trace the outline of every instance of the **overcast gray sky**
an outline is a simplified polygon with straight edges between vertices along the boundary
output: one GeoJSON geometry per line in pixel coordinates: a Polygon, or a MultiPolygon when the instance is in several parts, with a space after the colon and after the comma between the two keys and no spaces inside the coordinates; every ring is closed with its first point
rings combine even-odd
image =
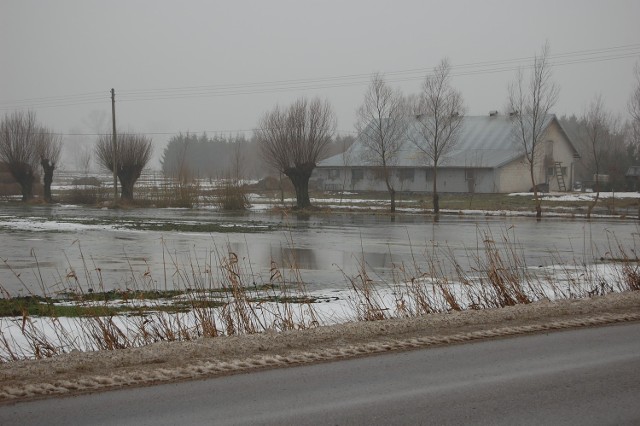
{"type": "MultiPolygon", "coordinates": [[[[504,108],[508,83],[513,80],[516,66],[526,66],[546,41],[550,42],[555,81],[562,87],[555,114],[581,114],[593,96],[600,93],[611,111],[624,116],[633,81],[633,65],[640,60],[640,0],[439,1],[239,1],[97,0],[58,1],[0,0],[0,51],[2,55],[0,78],[0,114],[19,109],[33,109],[42,123],[61,133],[94,133],[101,114],[110,120],[110,88],[116,89],[118,128],[154,134],[156,161],[172,132],[234,133],[254,129],[263,113],[277,104],[287,104],[299,96],[318,96],[330,100],[337,114],[339,132],[353,132],[355,113],[372,72],[386,73],[387,80],[406,94],[418,92],[422,78],[446,55],[453,65],[453,85],[462,91],[469,116],[504,108]]],[[[66,136],[70,142],[92,144],[94,137],[66,136]]]]}

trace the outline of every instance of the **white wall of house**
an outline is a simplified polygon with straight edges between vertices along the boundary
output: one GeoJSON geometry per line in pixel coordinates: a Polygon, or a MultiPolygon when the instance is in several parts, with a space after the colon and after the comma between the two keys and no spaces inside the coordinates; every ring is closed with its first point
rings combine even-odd
{"type": "MultiPolygon", "coordinates": [[[[550,191],[560,191],[559,184],[555,169],[555,162],[561,162],[561,169],[564,174],[564,180],[566,189],[570,190],[573,182],[574,152],[558,125],[554,122],[549,127],[542,143],[538,148],[538,153],[534,170],[536,184],[548,183],[550,191]]],[[[529,191],[532,187],[529,169],[529,165],[525,162],[524,157],[514,161],[500,168],[498,191],[504,193],[529,191]]]]}
{"type": "MultiPolygon", "coordinates": [[[[496,193],[525,192],[530,190],[532,186],[528,165],[523,157],[496,169],[483,168],[485,169],[442,167],[438,169],[437,192],[466,193],[496,193]]],[[[558,124],[554,121],[548,128],[543,142],[538,148],[538,156],[534,172],[537,184],[548,183],[550,190],[556,191],[560,190],[554,162],[560,162],[566,189],[570,189],[573,183],[574,159],[574,151],[558,124]]],[[[388,191],[380,170],[368,167],[348,167],[315,168],[312,178],[320,189],[329,190],[364,191],[388,191]]],[[[395,191],[431,192],[433,188],[433,169],[417,166],[394,168],[391,173],[391,181],[395,191]]]]}
{"type": "MultiPolygon", "coordinates": [[[[462,150],[451,158],[449,163],[438,168],[438,192],[455,192],[500,193],[528,191],[532,186],[528,165],[524,161],[524,156],[518,158],[518,145],[514,143],[511,123],[507,117],[490,118],[484,117],[472,117],[469,122],[469,131],[464,140],[466,144],[462,150]],[[486,168],[472,168],[474,164],[486,168]]],[[[574,179],[575,163],[573,147],[555,118],[550,116],[547,129],[541,144],[537,149],[536,167],[534,169],[536,184],[548,184],[550,189],[556,191],[560,189],[559,180],[564,181],[564,189],[571,189],[574,179]],[[563,178],[558,180],[558,170],[563,178]]],[[[380,172],[369,166],[363,158],[352,159],[351,166],[339,155],[323,161],[324,165],[317,168],[313,176],[318,187],[328,190],[387,191],[386,185],[380,172]]],[[[403,152],[398,161],[401,166],[394,168],[391,179],[393,187],[398,191],[432,192],[433,188],[433,168],[419,167],[420,161],[409,152],[403,152]]]]}
{"type": "MultiPolygon", "coordinates": [[[[312,176],[312,180],[321,190],[369,191],[387,191],[386,184],[380,172],[370,168],[316,168],[312,176]]],[[[438,192],[459,192],[493,193],[498,191],[499,187],[494,170],[488,169],[438,168],[437,187],[438,192]]],[[[391,175],[391,183],[396,191],[421,192],[431,192],[433,188],[433,169],[422,167],[394,169],[391,175]]]]}
{"type": "MultiPolygon", "coordinates": [[[[549,127],[545,136],[545,141],[551,142],[553,147],[552,152],[554,162],[560,162],[566,189],[570,190],[573,184],[574,158],[574,151],[557,123],[553,122],[549,127]]],[[[545,170],[541,170],[541,182],[549,182],[550,190],[555,191],[561,190],[554,169],[552,174],[551,170],[547,170],[548,164],[543,166],[545,170]]]]}
{"type": "Polygon", "coordinates": [[[524,157],[521,159],[515,160],[499,169],[498,188],[497,192],[503,193],[518,192],[526,192],[532,187],[529,170],[529,166],[524,161],[524,157]]]}
{"type": "MultiPolygon", "coordinates": [[[[326,190],[367,191],[387,191],[385,180],[379,169],[360,167],[348,168],[316,168],[311,178],[319,188],[326,190]]],[[[391,171],[391,183],[396,191],[427,192],[425,173],[424,168],[410,167],[408,168],[395,169],[391,171]]]]}
{"type": "MultiPolygon", "coordinates": [[[[493,170],[489,169],[459,168],[439,168],[437,178],[437,192],[468,193],[490,193],[496,191],[495,178],[493,170]]],[[[431,193],[433,186],[433,171],[425,168],[427,175],[427,190],[431,193]]]]}

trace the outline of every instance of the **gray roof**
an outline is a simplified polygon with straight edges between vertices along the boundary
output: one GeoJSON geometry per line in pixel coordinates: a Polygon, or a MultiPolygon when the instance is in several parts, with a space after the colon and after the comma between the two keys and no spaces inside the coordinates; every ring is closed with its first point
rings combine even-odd
{"type": "Polygon", "coordinates": [[[633,166],[629,167],[625,174],[626,177],[640,177],[640,166],[633,166]]]}
{"type": "MultiPolygon", "coordinates": [[[[503,115],[487,116],[464,116],[458,141],[453,152],[441,159],[441,166],[449,167],[497,168],[523,156],[522,146],[514,136],[514,126],[510,117],[503,115]]],[[[366,149],[362,143],[358,140],[343,154],[336,155],[319,162],[318,167],[342,167],[346,165],[350,167],[371,166],[371,163],[367,160],[366,149]],[[346,154],[348,161],[343,158],[346,154]]],[[[404,144],[396,163],[396,167],[412,167],[425,165],[424,157],[412,142],[407,140],[404,144]]],[[[553,121],[557,121],[555,115],[547,115],[544,125],[545,129],[553,121]]]]}

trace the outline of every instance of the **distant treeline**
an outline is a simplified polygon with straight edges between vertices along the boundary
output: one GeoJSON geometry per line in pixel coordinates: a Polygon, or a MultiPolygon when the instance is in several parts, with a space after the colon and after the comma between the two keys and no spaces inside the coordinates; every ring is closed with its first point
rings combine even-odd
{"type": "MultiPolygon", "coordinates": [[[[606,145],[606,149],[598,153],[599,174],[608,176],[608,182],[601,184],[601,189],[606,190],[624,191],[629,188],[625,174],[630,167],[640,164],[640,153],[636,144],[627,142],[630,130],[627,125],[615,125],[601,129],[606,145]]],[[[563,128],[571,139],[580,155],[575,164],[574,176],[576,181],[581,181],[586,184],[593,181],[596,168],[586,132],[587,123],[584,118],[573,116],[562,116],[559,120],[563,128]]]]}
{"type": "Polygon", "coordinates": [[[188,133],[184,134],[180,133],[170,139],[164,150],[160,162],[164,176],[176,177],[182,180],[189,180],[195,178],[218,178],[241,174],[248,178],[257,177],[252,174],[259,163],[257,156],[257,146],[255,141],[249,140],[243,135],[216,135],[209,137],[206,133],[199,135],[188,133]],[[251,176],[245,174],[251,172],[251,176]]]}
{"type": "MultiPolygon", "coordinates": [[[[160,161],[163,174],[169,177],[178,178],[183,181],[187,181],[197,178],[211,179],[222,178],[258,179],[276,173],[269,168],[263,160],[255,137],[248,138],[242,134],[234,135],[219,135],[209,136],[205,133],[200,135],[188,133],[180,133],[170,139],[164,150],[160,161]]],[[[354,136],[336,136],[328,149],[327,157],[342,152],[354,142],[354,136]]]]}

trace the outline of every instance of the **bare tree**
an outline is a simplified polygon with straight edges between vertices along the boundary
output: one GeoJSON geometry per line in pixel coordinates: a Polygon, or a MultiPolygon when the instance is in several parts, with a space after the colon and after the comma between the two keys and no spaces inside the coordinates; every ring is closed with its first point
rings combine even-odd
{"type": "Polygon", "coordinates": [[[77,170],[81,171],[85,177],[88,176],[89,172],[91,168],[92,156],[92,151],[89,147],[85,146],[81,146],[76,150],[75,157],[75,166],[77,170]]]}
{"type": "MultiPolygon", "coordinates": [[[[118,132],[117,136],[116,153],[117,175],[121,185],[121,199],[126,200],[133,200],[133,188],[141,173],[150,160],[152,152],[152,143],[151,139],[143,135],[118,132]]],[[[113,153],[112,136],[108,134],[99,136],[96,146],[96,158],[100,165],[112,172],[113,172],[113,153]]]]}
{"type": "Polygon", "coordinates": [[[106,111],[93,109],[82,119],[82,124],[93,132],[97,134],[101,134],[107,130],[109,126],[110,120],[108,122],[109,115],[106,111]]]}
{"type": "MultiPolygon", "coordinates": [[[[105,110],[100,110],[92,109],[81,121],[83,126],[89,130],[92,134],[99,135],[109,132],[111,123],[110,116],[105,110]]],[[[92,168],[93,155],[94,149],[92,145],[94,141],[87,138],[83,138],[78,141],[80,146],[77,146],[74,151],[75,159],[75,165],[77,170],[83,173],[86,178],[92,168]]]]}
{"type": "Polygon", "coordinates": [[[349,170],[349,166],[351,163],[351,153],[348,148],[352,145],[355,139],[351,135],[346,137],[339,137],[337,142],[340,144],[340,148],[342,152],[342,162],[343,168],[342,185],[340,193],[340,199],[339,204],[342,204],[345,193],[346,184],[347,180],[347,170],[349,170]]]}
{"type": "Polygon", "coordinates": [[[237,185],[245,177],[246,152],[245,141],[237,137],[233,143],[231,163],[231,176],[234,180],[237,185]]]}
{"type": "Polygon", "coordinates": [[[180,147],[177,160],[178,166],[176,173],[179,184],[182,186],[186,185],[191,182],[192,178],[191,168],[188,166],[186,162],[190,146],[192,142],[191,138],[189,138],[189,134],[188,132],[185,138],[184,137],[180,147]]]}
{"type": "Polygon", "coordinates": [[[0,125],[0,160],[6,163],[12,176],[21,187],[23,201],[27,201],[33,197],[33,185],[37,177],[36,171],[37,167],[36,140],[38,131],[35,113],[30,112],[14,112],[10,115],[6,115],[0,125]]]}
{"type": "Polygon", "coordinates": [[[535,172],[544,153],[540,146],[544,141],[547,116],[557,101],[559,93],[559,88],[552,80],[552,72],[549,57],[550,45],[546,43],[539,54],[535,54],[532,73],[526,82],[523,70],[519,68],[515,81],[509,85],[509,95],[508,102],[514,126],[514,136],[519,143],[528,167],[534,194],[536,213],[538,220],[542,217],[541,201],[538,193],[535,172]]]}
{"type": "Polygon", "coordinates": [[[584,130],[591,162],[592,163],[595,179],[595,184],[596,196],[592,203],[589,204],[587,211],[587,218],[590,218],[593,209],[596,205],[599,199],[600,193],[600,185],[601,161],[608,151],[613,121],[611,115],[605,111],[602,98],[599,94],[593,100],[584,115],[583,120],[585,124],[584,130]]]}
{"type": "Polygon", "coordinates": [[[372,76],[371,81],[365,95],[363,103],[357,111],[357,119],[356,126],[358,137],[366,151],[367,161],[380,169],[390,197],[390,212],[395,212],[396,205],[395,198],[396,193],[391,174],[392,168],[397,162],[398,156],[406,139],[406,104],[402,93],[389,87],[381,74],[377,73],[372,76]]]}
{"type": "MultiPolygon", "coordinates": [[[[637,62],[634,69],[635,79],[635,86],[629,100],[628,105],[629,112],[631,116],[631,123],[630,128],[631,140],[627,147],[637,156],[640,154],[640,62],[637,62]]],[[[640,221],[640,200],[638,203],[638,218],[640,221]]]]}
{"type": "Polygon", "coordinates": [[[296,191],[297,208],[305,208],[311,205],[309,197],[309,180],[317,162],[322,159],[326,152],[336,127],[336,120],[335,115],[329,103],[318,98],[309,101],[302,97],[284,109],[277,106],[263,116],[255,132],[265,161],[290,179],[296,191]]]}
{"type": "Polygon", "coordinates": [[[33,186],[36,181],[38,166],[42,166],[44,171],[45,197],[46,202],[51,202],[51,184],[55,168],[60,157],[62,142],[60,137],[48,129],[38,124],[34,112],[16,112],[5,116],[0,125],[0,160],[6,163],[11,174],[21,188],[23,202],[33,198],[33,186]]]}
{"type": "Polygon", "coordinates": [[[438,220],[439,214],[439,196],[437,192],[437,179],[438,165],[456,148],[465,110],[461,93],[451,86],[450,77],[451,65],[446,57],[434,70],[432,74],[427,75],[417,100],[417,104],[414,108],[416,117],[414,132],[409,132],[410,139],[420,152],[428,166],[433,166],[433,204],[435,219],[438,220]]]}
{"type": "Polygon", "coordinates": [[[43,170],[44,188],[44,198],[47,203],[51,203],[53,201],[51,192],[51,188],[54,172],[59,162],[62,149],[62,137],[53,133],[45,128],[41,127],[37,137],[36,148],[36,152],[43,170]]]}
{"type": "Polygon", "coordinates": [[[628,105],[629,112],[631,116],[631,120],[632,142],[636,147],[640,145],[640,62],[637,62],[634,69],[635,79],[635,86],[629,100],[628,105]]]}

